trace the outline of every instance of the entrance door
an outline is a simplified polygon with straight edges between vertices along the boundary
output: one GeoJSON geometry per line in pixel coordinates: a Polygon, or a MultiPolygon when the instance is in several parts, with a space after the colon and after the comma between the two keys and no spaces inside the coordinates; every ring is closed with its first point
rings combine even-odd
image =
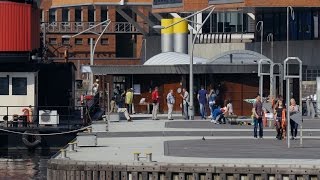
{"type": "Polygon", "coordinates": [[[163,106],[163,110],[165,113],[168,112],[168,108],[166,103],[167,103],[166,99],[167,95],[171,89],[173,90],[173,94],[175,98],[175,103],[173,107],[174,114],[175,113],[182,113],[182,109],[180,105],[182,105],[182,99],[180,95],[182,91],[182,87],[178,81],[177,83],[165,84],[164,85],[163,94],[161,98],[162,98],[163,106]]]}

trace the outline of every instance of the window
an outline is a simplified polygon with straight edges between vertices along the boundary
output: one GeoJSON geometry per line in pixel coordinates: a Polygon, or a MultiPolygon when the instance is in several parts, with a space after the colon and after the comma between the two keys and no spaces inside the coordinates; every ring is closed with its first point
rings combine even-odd
{"type": "Polygon", "coordinates": [[[57,39],[55,38],[49,38],[49,44],[55,45],[56,43],[57,45],[57,39]]]}
{"type": "Polygon", "coordinates": [[[62,11],[62,22],[69,22],[69,9],[65,8],[63,8],[62,11]]]}
{"type": "Polygon", "coordinates": [[[93,6],[89,6],[88,9],[88,22],[94,22],[95,20],[95,10],[93,6]]]}
{"type": "Polygon", "coordinates": [[[102,38],[101,41],[101,45],[108,45],[109,43],[109,42],[108,38],[102,38]]]}
{"type": "Polygon", "coordinates": [[[65,45],[69,45],[70,43],[70,39],[68,38],[62,38],[62,44],[65,45]]]}
{"type": "Polygon", "coordinates": [[[108,10],[106,6],[102,6],[101,9],[101,22],[106,21],[108,18],[108,10]]]}
{"type": "Polygon", "coordinates": [[[75,44],[78,45],[82,45],[83,44],[83,40],[80,38],[75,38],[75,44]]]}
{"type": "Polygon", "coordinates": [[[12,77],[12,95],[27,95],[27,78],[18,77],[14,77],[13,79],[12,77]]]}
{"type": "Polygon", "coordinates": [[[56,9],[50,9],[49,12],[49,23],[57,22],[56,21],[56,9]]]}
{"type": "MultiPolygon", "coordinates": [[[[88,38],[88,43],[90,46],[90,38],[88,38]]],[[[93,46],[95,43],[95,38],[93,38],[93,46]]]]}
{"type": "Polygon", "coordinates": [[[44,11],[42,9],[40,12],[40,22],[44,22],[43,18],[44,16],[43,15],[44,11]]]}
{"type": "Polygon", "coordinates": [[[9,95],[9,77],[0,77],[0,95],[9,95]]]}
{"type": "Polygon", "coordinates": [[[76,8],[75,11],[75,21],[78,22],[82,22],[82,10],[80,8],[76,8]]]}

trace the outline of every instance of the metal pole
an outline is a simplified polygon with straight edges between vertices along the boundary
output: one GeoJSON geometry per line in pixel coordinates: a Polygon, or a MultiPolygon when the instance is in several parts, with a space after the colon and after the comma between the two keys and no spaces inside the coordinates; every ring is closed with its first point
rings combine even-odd
{"type": "Polygon", "coordinates": [[[191,121],[194,117],[194,101],[193,97],[194,93],[193,86],[193,53],[195,43],[197,36],[205,23],[208,19],[212,13],[215,8],[214,6],[212,9],[200,26],[195,35],[193,38],[192,45],[192,47],[190,55],[190,64],[189,81],[190,94],[189,113],[189,118],[191,121]]]}
{"type": "Polygon", "coordinates": [[[108,110],[107,109],[108,115],[108,119],[107,120],[109,125],[110,119],[110,90],[109,83],[107,83],[107,100],[108,106],[107,104],[108,110]]]}
{"type": "Polygon", "coordinates": [[[263,24],[264,26],[263,21],[261,21],[261,56],[263,53],[263,29],[264,27],[263,28],[263,24]]]}
{"type": "Polygon", "coordinates": [[[290,109],[290,82],[289,80],[291,79],[287,78],[286,79],[286,90],[287,94],[286,95],[287,103],[286,107],[287,105],[287,143],[289,149],[290,147],[290,111],[289,113],[290,109]]]}
{"type": "MultiPolygon", "coordinates": [[[[93,66],[93,38],[90,38],[90,66],[93,66]]],[[[89,79],[89,91],[90,93],[88,94],[92,94],[93,79],[93,72],[90,72],[89,79]]]]}
{"type": "Polygon", "coordinates": [[[260,75],[259,86],[259,91],[260,89],[259,93],[262,98],[263,96],[263,75],[260,75]]]}
{"type": "MultiPolygon", "coordinates": [[[[299,106],[299,110],[302,115],[302,64],[300,61],[299,69],[300,67],[299,74],[299,104],[300,102],[299,106]]],[[[300,146],[304,145],[303,144],[303,121],[301,121],[300,130],[300,146]]],[[[303,118],[303,116],[300,117],[303,118]]],[[[312,104],[312,101],[311,102],[312,104]]]]}
{"type": "Polygon", "coordinates": [[[289,7],[287,7],[287,57],[289,57],[289,7]]]}

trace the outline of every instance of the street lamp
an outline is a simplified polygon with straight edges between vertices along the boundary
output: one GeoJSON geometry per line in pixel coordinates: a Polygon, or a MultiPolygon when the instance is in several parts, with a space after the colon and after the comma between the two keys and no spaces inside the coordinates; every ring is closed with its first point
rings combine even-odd
{"type": "Polygon", "coordinates": [[[263,53],[263,31],[264,25],[263,21],[258,21],[256,25],[256,30],[261,33],[261,39],[260,52],[262,56],[263,53]]]}
{"type": "MultiPolygon", "coordinates": [[[[171,24],[165,27],[160,25],[153,26],[153,28],[160,29],[166,29],[175,25],[183,21],[190,21],[186,19],[188,19],[206,10],[211,9],[211,10],[207,16],[201,24],[192,40],[192,47],[190,55],[190,59],[189,84],[190,93],[189,94],[190,98],[189,109],[189,119],[192,120],[194,116],[194,106],[193,97],[194,93],[193,86],[193,55],[194,47],[197,37],[197,36],[205,23],[213,12],[215,8],[214,6],[210,6],[206,8],[205,8],[190,15],[186,17],[181,19],[181,20],[171,24]]],[[[190,31],[190,33],[194,33],[192,32],[190,31]]]]}
{"type": "MultiPolygon", "coordinates": [[[[104,24],[107,23],[107,24],[101,33],[102,34],[98,34],[99,36],[94,45],[93,44],[93,38],[90,38],[90,66],[94,65],[94,54],[96,47],[98,43],[98,42],[107,29],[111,22],[110,18],[109,20],[108,18],[107,20],[97,24],[83,31],[79,32],[79,33],[72,36],[68,35],[63,35],[62,38],[70,39],[82,34],[89,31],[94,28],[96,28],[96,27],[104,24]]],[[[93,74],[91,71],[89,78],[89,87],[91,94],[92,92],[93,78],[93,74]]]]}
{"type": "Polygon", "coordinates": [[[292,7],[290,6],[288,6],[287,9],[287,59],[289,56],[289,19],[290,21],[289,17],[289,13],[290,14],[293,21],[295,18],[294,11],[292,7]],[[290,13],[289,12],[290,10],[290,13]]]}

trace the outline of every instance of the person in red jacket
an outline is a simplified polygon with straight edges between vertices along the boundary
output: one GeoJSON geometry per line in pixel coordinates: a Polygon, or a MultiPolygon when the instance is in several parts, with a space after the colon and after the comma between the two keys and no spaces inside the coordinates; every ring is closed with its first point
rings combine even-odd
{"type": "Polygon", "coordinates": [[[152,101],[153,105],[152,116],[152,120],[159,120],[157,117],[158,110],[159,106],[159,100],[158,87],[155,87],[154,91],[152,93],[152,101]]]}

